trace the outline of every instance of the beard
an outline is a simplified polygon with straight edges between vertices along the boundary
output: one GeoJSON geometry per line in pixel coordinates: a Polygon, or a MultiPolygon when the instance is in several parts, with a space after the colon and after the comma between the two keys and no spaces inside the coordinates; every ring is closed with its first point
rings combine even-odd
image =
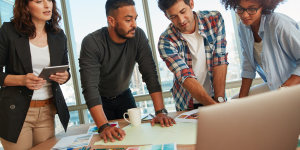
{"type": "Polygon", "coordinates": [[[134,36],[130,37],[127,36],[130,32],[136,30],[136,28],[135,27],[129,30],[130,31],[125,31],[124,29],[120,28],[118,23],[117,23],[115,28],[114,29],[115,33],[116,31],[117,36],[119,36],[121,38],[126,39],[130,39],[134,38],[134,36]]]}

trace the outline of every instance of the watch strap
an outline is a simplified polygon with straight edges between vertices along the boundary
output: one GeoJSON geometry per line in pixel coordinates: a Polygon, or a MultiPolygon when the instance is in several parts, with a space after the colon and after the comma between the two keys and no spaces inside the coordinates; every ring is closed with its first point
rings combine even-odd
{"type": "Polygon", "coordinates": [[[157,115],[161,113],[164,113],[166,116],[168,114],[167,110],[164,108],[155,112],[155,115],[157,115]]]}
{"type": "Polygon", "coordinates": [[[99,127],[98,132],[99,133],[101,133],[106,127],[110,126],[110,127],[112,126],[108,123],[107,123],[103,124],[103,125],[99,127]]]}

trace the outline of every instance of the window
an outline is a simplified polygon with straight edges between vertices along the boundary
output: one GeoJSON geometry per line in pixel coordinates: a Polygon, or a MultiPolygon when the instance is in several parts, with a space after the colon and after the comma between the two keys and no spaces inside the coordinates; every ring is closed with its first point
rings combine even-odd
{"type": "MultiPolygon", "coordinates": [[[[107,21],[105,9],[105,5],[106,1],[90,0],[88,0],[84,2],[88,5],[84,5],[79,1],[70,1],[72,18],[72,22],[71,25],[73,26],[75,37],[76,48],[78,55],[79,55],[81,47],[81,43],[84,37],[90,33],[107,26],[107,21]],[[82,11],[77,11],[80,10],[82,11]]],[[[133,94],[135,95],[148,93],[145,83],[142,82],[141,74],[138,70],[138,65],[136,65],[131,80],[130,88],[131,88],[133,94]]],[[[142,28],[147,35],[147,32],[144,17],[142,2],[141,0],[135,0],[135,5],[138,16],[137,23],[138,27],[142,28]]]]}
{"type": "MultiPolygon", "coordinates": [[[[137,107],[140,108],[141,108],[141,112],[142,114],[146,114],[150,113],[155,114],[155,111],[152,100],[145,100],[147,101],[136,102],[137,107]]],[[[175,105],[173,101],[173,97],[166,97],[165,99],[164,97],[165,108],[166,108],[168,112],[176,112],[175,105]]]]}
{"type": "MultiPolygon", "coordinates": [[[[195,1],[195,6],[193,10],[195,11],[202,10],[216,10],[220,11],[225,21],[227,44],[228,60],[229,62],[227,74],[227,81],[234,80],[238,80],[242,78],[240,76],[241,70],[239,52],[236,41],[235,30],[233,24],[232,13],[229,9],[227,12],[218,0],[211,0],[213,1],[208,1],[204,4],[205,3],[198,4],[201,2],[195,1]]],[[[165,62],[160,58],[159,53],[157,49],[158,41],[161,34],[165,31],[167,27],[171,22],[170,20],[165,17],[164,13],[160,10],[156,1],[148,1],[150,11],[151,21],[156,49],[161,81],[162,86],[164,91],[168,91],[172,88],[174,75],[166,66],[165,62]]],[[[237,94],[231,92],[236,92],[236,90],[232,91],[233,90],[226,90],[227,96],[237,94]]]]}
{"type": "MultiPolygon", "coordinates": [[[[79,58],[81,47],[81,43],[84,37],[93,32],[102,28],[103,27],[107,27],[107,19],[106,15],[105,8],[106,1],[90,0],[85,1],[86,5],[82,5],[81,1],[69,1],[70,3],[72,22],[70,22],[71,29],[75,29],[73,30],[75,37],[75,41],[71,41],[77,44],[73,51],[77,51],[77,53],[79,58]]],[[[138,65],[136,65],[130,82],[130,87],[133,95],[145,94],[149,93],[144,82],[142,82],[142,77],[138,69],[138,65]]],[[[144,30],[145,34],[147,35],[146,25],[145,24],[143,8],[141,0],[135,0],[135,4],[136,10],[138,14],[137,25],[144,30]]],[[[88,122],[93,122],[92,118],[89,111],[87,111],[88,118],[88,122]]],[[[85,104],[85,101],[82,101],[82,104],[85,104]]]]}
{"type": "Polygon", "coordinates": [[[3,24],[3,22],[9,22],[11,17],[13,16],[13,10],[14,0],[0,0],[0,23],[3,24]]]}
{"type": "MultiPolygon", "coordinates": [[[[69,112],[70,114],[70,119],[68,125],[68,127],[75,125],[79,125],[80,124],[78,111],[71,111],[69,112]]],[[[62,131],[64,131],[64,129],[62,125],[58,116],[57,114],[55,117],[55,132],[56,134],[62,131]]]]}
{"type": "Polygon", "coordinates": [[[299,13],[297,13],[298,10],[300,5],[300,1],[298,0],[290,0],[286,1],[282,4],[277,7],[277,9],[275,9],[275,13],[276,12],[282,13],[290,17],[296,21],[299,25],[300,27],[300,18],[299,13]]]}
{"type": "MultiPolygon", "coordinates": [[[[80,52],[81,44],[82,39],[88,34],[93,32],[107,25],[105,10],[105,5],[106,1],[92,0],[86,0],[83,6],[81,1],[69,0],[65,1],[57,0],[57,5],[60,10],[62,10],[61,3],[67,4],[70,9],[68,12],[68,16],[64,16],[69,22],[62,20],[61,23],[61,27],[63,30],[70,29],[75,39],[71,39],[70,34],[66,33],[68,38],[75,47],[73,47],[74,55],[70,54],[70,61],[78,61],[78,57],[80,52]]],[[[239,57],[239,47],[236,43],[236,34],[237,30],[233,28],[237,23],[231,16],[235,17],[235,13],[229,10],[225,11],[219,0],[211,0],[204,3],[196,1],[194,11],[203,10],[217,10],[221,12],[225,22],[227,37],[227,51],[229,54],[229,63],[227,77],[227,81],[235,80],[241,80],[240,75],[241,69],[239,57]]],[[[169,71],[165,64],[159,56],[157,48],[158,39],[160,35],[167,27],[171,22],[165,17],[163,12],[157,7],[157,1],[152,0],[148,0],[148,3],[153,33],[155,45],[152,50],[156,52],[158,64],[157,68],[160,72],[161,82],[164,93],[164,100],[166,108],[169,112],[175,111],[175,105],[171,96],[168,92],[171,88],[173,84],[173,73],[169,71]]],[[[71,106],[69,126],[76,125],[83,122],[80,118],[86,120],[85,123],[89,123],[93,122],[90,112],[84,107],[80,106],[86,103],[82,98],[82,103],[76,103],[76,95],[82,95],[76,91],[74,91],[74,86],[71,78],[69,82],[61,86],[65,98],[68,106],[71,106]],[[85,116],[83,118],[78,116],[85,116]]],[[[294,19],[300,25],[300,16],[295,12],[300,4],[300,0],[288,0],[283,4],[279,5],[275,12],[283,13],[294,19]]],[[[136,99],[142,96],[139,94],[148,94],[146,86],[142,81],[141,74],[139,73],[137,65],[136,66],[131,81],[130,87],[136,99]]],[[[9,22],[12,15],[14,0],[0,0],[0,25],[4,22],[9,22]]],[[[142,4],[143,0],[135,0],[137,12],[139,16],[137,20],[138,25],[148,36],[144,14],[144,8],[142,4]]],[[[154,113],[153,103],[149,95],[147,98],[142,98],[143,101],[138,100],[137,106],[141,108],[143,113],[154,113]]],[[[229,88],[225,90],[228,98],[239,92],[240,85],[239,81],[235,81],[238,82],[229,88]]],[[[60,121],[56,114],[56,132],[63,131],[60,121]]],[[[77,68],[70,68],[78,70],[79,66],[74,66],[77,68]]],[[[80,83],[79,84],[79,88],[81,88],[80,83]]]]}
{"type": "MultiPolygon", "coordinates": [[[[73,79],[71,74],[71,77],[67,83],[60,86],[64,96],[65,100],[67,104],[67,106],[77,105],[76,104],[76,99],[73,86],[73,81],[72,83],[73,79]]],[[[61,5],[61,0],[56,0],[57,6],[57,7],[59,10],[59,12],[62,18],[61,22],[60,20],[60,25],[61,29],[65,32],[64,16],[63,17],[61,5]]],[[[72,69],[72,68],[69,64],[70,68],[70,74],[72,69]]],[[[70,60],[69,61],[70,63],[70,60]]]]}

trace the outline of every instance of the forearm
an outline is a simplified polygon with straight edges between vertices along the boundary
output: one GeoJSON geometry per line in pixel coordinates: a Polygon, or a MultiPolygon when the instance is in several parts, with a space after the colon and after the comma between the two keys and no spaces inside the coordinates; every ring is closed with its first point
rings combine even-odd
{"type": "Polygon", "coordinates": [[[245,97],[248,96],[250,88],[252,84],[253,79],[246,78],[242,78],[242,83],[240,91],[239,98],[245,97]]]}
{"type": "Polygon", "coordinates": [[[300,84],[300,77],[296,75],[291,75],[291,77],[282,85],[287,86],[291,86],[300,84]]]}
{"type": "Polygon", "coordinates": [[[4,80],[4,85],[2,86],[24,86],[23,79],[24,81],[25,75],[7,75],[5,79],[4,80]]]}
{"type": "Polygon", "coordinates": [[[214,93],[214,97],[216,101],[218,97],[223,97],[224,99],[225,95],[225,87],[227,71],[227,65],[219,65],[221,66],[217,66],[213,67],[213,81],[214,93]]]}
{"type": "Polygon", "coordinates": [[[107,119],[103,110],[103,109],[102,105],[99,105],[95,106],[90,109],[89,110],[94,121],[97,127],[98,128],[103,125],[103,124],[108,123],[107,119]]]}
{"type": "Polygon", "coordinates": [[[153,101],[154,107],[156,112],[157,111],[163,109],[164,107],[163,99],[162,92],[154,92],[156,93],[151,93],[150,95],[153,101]]]}
{"type": "Polygon", "coordinates": [[[216,103],[207,93],[201,84],[194,78],[189,77],[187,78],[186,78],[183,84],[183,85],[188,92],[197,100],[202,104],[206,106],[207,105],[209,105],[216,104],[216,103]]]}

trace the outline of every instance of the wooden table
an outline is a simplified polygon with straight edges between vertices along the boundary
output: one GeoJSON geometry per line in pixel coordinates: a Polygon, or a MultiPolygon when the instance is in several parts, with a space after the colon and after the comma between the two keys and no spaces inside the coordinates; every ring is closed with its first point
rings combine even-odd
{"type": "MultiPolygon", "coordinates": [[[[74,135],[83,134],[87,133],[88,130],[90,126],[95,125],[94,123],[88,123],[90,124],[85,124],[69,127],[71,128],[68,128],[66,134],[65,132],[61,132],[55,135],[55,137],[53,137],[32,148],[31,150],[50,150],[61,138],[74,135]]],[[[95,149],[96,148],[100,149],[101,148],[126,148],[136,146],[138,145],[131,145],[119,146],[121,145],[115,146],[108,146],[98,145],[94,145],[94,143],[100,141],[101,139],[99,135],[97,133],[95,136],[94,134],[91,140],[89,146],[91,146],[91,150],[95,149]]],[[[193,150],[195,149],[195,145],[177,145],[177,148],[180,150],[193,150]]],[[[130,124],[123,119],[119,119],[117,120],[113,120],[108,122],[117,121],[118,121],[120,127],[122,128],[130,124]]],[[[175,112],[168,115],[173,118],[184,112],[175,112]]],[[[143,121],[142,123],[151,122],[149,121],[143,121]]],[[[77,149],[73,149],[75,150],[79,149],[78,147],[77,149]]]]}
{"type": "MultiPolygon", "coordinates": [[[[94,123],[89,123],[91,124],[85,124],[69,127],[71,128],[68,128],[67,132],[62,132],[58,134],[55,135],[55,137],[51,138],[32,148],[31,150],[50,150],[61,138],[74,135],[83,134],[87,133],[88,130],[90,126],[95,125],[94,123]]],[[[100,141],[101,139],[99,135],[97,134],[98,135],[93,135],[93,136],[90,142],[89,146],[91,146],[91,150],[92,150],[96,148],[100,149],[103,148],[126,148],[136,146],[138,145],[131,145],[119,146],[121,145],[115,146],[108,146],[98,145],[94,145],[94,143],[100,141]]],[[[180,150],[194,150],[196,149],[196,145],[177,145],[177,149],[180,150]]],[[[119,119],[117,120],[112,120],[114,121],[118,121],[120,127],[122,128],[130,124],[123,119],[119,119]]],[[[168,115],[173,118],[174,118],[184,112],[175,112],[168,115]]],[[[149,121],[143,121],[142,123],[151,122],[149,121]]],[[[299,147],[295,150],[300,150],[300,147],[299,147]]],[[[78,150],[79,148],[75,149],[73,150],[78,150]]]]}

